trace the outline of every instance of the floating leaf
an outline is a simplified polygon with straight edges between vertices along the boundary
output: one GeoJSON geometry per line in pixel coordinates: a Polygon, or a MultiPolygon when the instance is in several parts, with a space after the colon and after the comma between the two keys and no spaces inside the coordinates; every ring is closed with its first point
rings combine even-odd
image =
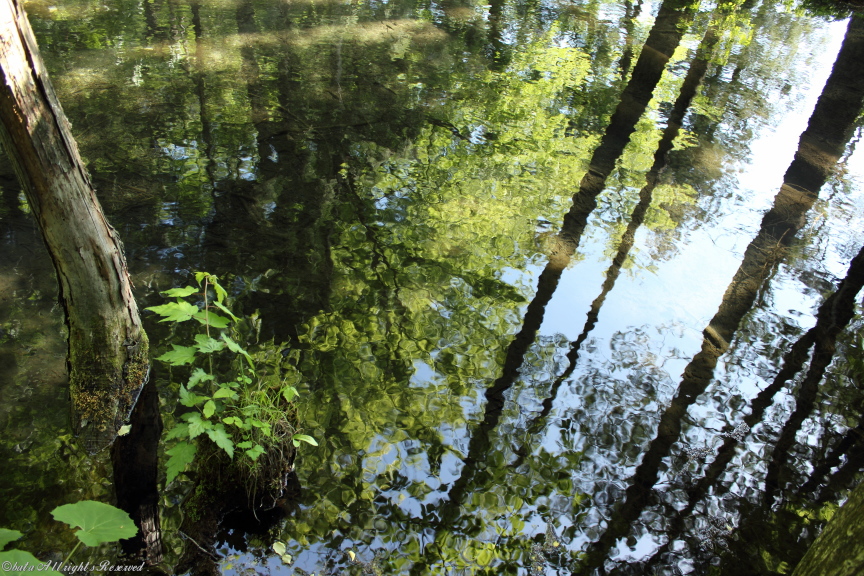
{"type": "Polygon", "coordinates": [[[294,447],[299,447],[299,442],[302,441],[314,446],[318,446],[317,441],[312,437],[308,435],[302,434],[295,434],[292,436],[292,440],[294,447]]]}
{"type": "Polygon", "coordinates": [[[286,553],[287,548],[285,543],[277,541],[272,545],[273,550],[280,558],[285,564],[289,564],[293,561],[293,557],[289,554],[286,553]]]}
{"type": "Polygon", "coordinates": [[[195,445],[187,442],[180,442],[166,452],[170,457],[166,464],[167,477],[166,484],[172,482],[180,472],[184,470],[187,465],[193,461],[197,450],[195,445]]]}
{"type": "Polygon", "coordinates": [[[16,540],[22,537],[23,535],[20,531],[0,528],[0,550],[2,550],[8,543],[16,540]]]}
{"type": "Polygon", "coordinates": [[[131,430],[131,425],[124,425],[119,428],[118,433],[117,431],[118,436],[124,436],[128,434],[131,430]]]}
{"type": "Polygon", "coordinates": [[[194,337],[197,345],[193,346],[203,353],[211,353],[219,351],[225,348],[226,344],[204,334],[198,334],[194,337]]]}
{"type": "Polygon", "coordinates": [[[0,575],[5,576],[20,576],[23,572],[7,570],[2,566],[18,564],[20,566],[28,565],[37,570],[39,575],[64,576],[60,573],[47,567],[45,562],[38,559],[30,553],[22,550],[13,549],[5,552],[0,552],[0,575]]]}
{"type": "Polygon", "coordinates": [[[194,317],[199,311],[198,307],[185,301],[180,300],[177,302],[172,302],[162,305],[145,308],[154,312],[163,317],[159,322],[181,322],[186,321],[194,317]]]}
{"type": "Polygon", "coordinates": [[[233,459],[234,449],[234,443],[221,423],[207,430],[207,433],[211,440],[221,448],[233,459]]]}
{"type": "Polygon", "coordinates": [[[183,288],[173,288],[160,293],[168,297],[176,297],[180,298],[188,296],[197,293],[199,289],[191,286],[187,286],[183,288]]]}
{"type": "Polygon", "coordinates": [[[57,520],[80,528],[75,534],[81,542],[88,546],[95,546],[107,542],[112,542],[133,537],[138,533],[137,527],[126,512],[105,503],[85,500],[76,503],[59,506],[52,511],[52,516],[57,520]]]}
{"type": "Polygon", "coordinates": [[[172,344],[173,350],[165,353],[157,358],[157,360],[163,361],[173,366],[189,364],[193,362],[196,351],[195,347],[188,347],[172,344]]]}

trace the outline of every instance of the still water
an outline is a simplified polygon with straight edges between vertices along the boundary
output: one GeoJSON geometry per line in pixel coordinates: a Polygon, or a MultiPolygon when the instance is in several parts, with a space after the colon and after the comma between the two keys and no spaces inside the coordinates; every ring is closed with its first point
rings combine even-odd
{"type": "MultiPolygon", "coordinates": [[[[728,5],[640,1],[300,0],[37,0],[26,3],[44,58],[110,220],[122,237],[141,308],[162,303],[159,291],[187,284],[196,269],[218,274],[230,288],[236,309],[256,318],[260,342],[273,341],[301,375],[299,423],[320,445],[301,447],[295,465],[302,491],[268,533],[245,537],[235,530],[216,548],[224,574],[788,574],[861,474],[864,463],[864,361],[860,258],[850,265],[864,243],[864,156],[855,152],[860,133],[862,22],[816,17],[785,3],[757,0],[728,5]],[[289,564],[271,552],[273,541],[285,542],[289,564]]],[[[29,534],[21,546],[47,558],[71,540],[47,519],[52,506],[85,498],[112,500],[110,474],[86,460],[69,434],[63,332],[51,264],[6,163],[0,175],[0,456],[4,462],[0,524],[29,534]]],[[[171,570],[185,542],[176,532],[188,479],[182,477],[161,493],[164,569],[171,570]]],[[[153,374],[165,422],[173,420],[177,390],[165,369],[153,374]]],[[[165,349],[171,333],[150,314],[145,319],[154,349],[165,349]]]]}

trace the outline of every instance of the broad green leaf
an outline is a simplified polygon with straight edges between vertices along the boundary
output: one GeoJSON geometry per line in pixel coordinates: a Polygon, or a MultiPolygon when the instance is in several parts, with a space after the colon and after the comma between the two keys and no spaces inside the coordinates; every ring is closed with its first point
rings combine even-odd
{"type": "Polygon", "coordinates": [[[170,457],[166,464],[167,477],[166,484],[172,482],[180,472],[184,470],[187,465],[193,461],[197,450],[194,444],[186,442],[180,442],[166,452],[170,457]]]}
{"type": "Polygon", "coordinates": [[[250,449],[246,450],[245,453],[251,460],[256,461],[258,457],[260,457],[265,451],[263,447],[259,444],[257,444],[250,449]]]}
{"type": "Polygon", "coordinates": [[[196,385],[201,382],[209,381],[213,381],[215,377],[204,370],[200,368],[196,368],[191,375],[187,384],[187,389],[192,389],[196,385]]]}
{"type": "Polygon", "coordinates": [[[0,528],[0,551],[10,542],[17,540],[23,536],[23,535],[20,531],[0,528]]]}
{"type": "Polygon", "coordinates": [[[52,511],[52,516],[57,520],[80,528],[75,534],[81,542],[88,546],[95,546],[107,542],[112,542],[133,537],[138,533],[137,527],[126,512],[110,505],[100,502],[84,500],[71,504],[59,506],[52,511]]]}
{"type": "Polygon", "coordinates": [[[241,354],[246,358],[250,366],[254,369],[254,363],[250,355],[238,344],[226,334],[222,333],[221,337],[226,343],[229,349],[233,352],[241,354]]]}
{"type": "Polygon", "coordinates": [[[168,363],[173,366],[185,365],[193,362],[196,351],[194,347],[188,347],[172,344],[173,350],[165,353],[156,359],[168,363]]]}
{"type": "Polygon", "coordinates": [[[176,302],[171,302],[158,306],[149,307],[145,309],[155,312],[164,318],[159,322],[182,322],[190,319],[200,312],[197,306],[181,300],[176,302]]]}
{"type": "Polygon", "coordinates": [[[202,410],[205,418],[211,418],[216,410],[216,404],[211,400],[207,400],[202,410]]]}
{"type": "Polygon", "coordinates": [[[227,293],[222,286],[218,283],[217,278],[213,275],[211,282],[216,293],[217,297],[217,304],[221,304],[227,297],[227,293]]]}
{"type": "Polygon", "coordinates": [[[191,286],[187,286],[183,288],[174,288],[161,292],[164,296],[171,297],[176,297],[181,298],[197,293],[199,289],[191,286]]]}
{"type": "Polygon", "coordinates": [[[221,310],[230,316],[234,321],[238,321],[240,319],[232,313],[227,307],[217,300],[216,302],[212,303],[221,310]]]}
{"type": "Polygon", "coordinates": [[[243,427],[243,423],[241,419],[237,417],[233,416],[229,416],[222,419],[225,424],[234,425],[241,428],[243,427]]]}
{"type": "Polygon", "coordinates": [[[214,399],[224,398],[228,398],[237,399],[238,397],[237,393],[227,387],[220,387],[213,395],[214,399]]]}
{"type": "Polygon", "coordinates": [[[291,402],[298,393],[297,389],[292,386],[284,386],[281,391],[282,394],[286,401],[287,402],[291,402]]]}
{"type": "Polygon", "coordinates": [[[188,407],[193,407],[198,404],[208,399],[206,396],[199,395],[193,392],[189,392],[182,384],[179,390],[179,400],[182,405],[188,407]]]}
{"type": "Polygon", "coordinates": [[[286,544],[283,542],[277,541],[273,543],[272,548],[276,554],[280,556],[286,553],[286,544]]]}
{"type": "Polygon", "coordinates": [[[220,423],[208,430],[207,433],[211,440],[221,448],[233,459],[234,449],[234,444],[232,440],[222,424],[220,423]]]}
{"type": "Polygon", "coordinates": [[[211,276],[208,272],[202,272],[198,271],[200,272],[195,272],[195,276],[196,282],[200,285],[202,281],[203,280],[211,276]]]}
{"type": "Polygon", "coordinates": [[[202,420],[200,412],[193,412],[182,415],[182,418],[188,422],[189,439],[193,439],[206,431],[207,429],[212,428],[212,423],[206,420],[202,420]]]}
{"type": "Polygon", "coordinates": [[[299,447],[299,442],[301,441],[305,442],[314,446],[318,446],[317,441],[312,437],[308,435],[302,434],[294,434],[292,437],[292,442],[295,447],[299,447]]]}
{"type": "Polygon", "coordinates": [[[0,576],[21,576],[25,572],[8,570],[3,567],[5,566],[13,567],[16,563],[20,566],[26,565],[33,566],[39,575],[63,576],[61,573],[47,567],[45,561],[39,560],[29,552],[21,550],[14,549],[6,552],[0,552],[0,576]]]}
{"type": "Polygon", "coordinates": [[[189,436],[188,424],[180,422],[182,423],[178,423],[168,431],[166,435],[166,439],[181,438],[185,438],[189,436]]]}
{"type": "Polygon", "coordinates": [[[220,329],[228,327],[231,322],[227,319],[212,312],[198,311],[193,317],[201,323],[214,328],[220,329]]]}
{"type": "Polygon", "coordinates": [[[197,345],[193,346],[203,353],[212,353],[224,349],[226,345],[225,343],[204,334],[198,334],[194,337],[197,345]]]}
{"type": "Polygon", "coordinates": [[[237,448],[246,449],[252,448],[252,444],[253,445],[251,441],[244,441],[237,444],[236,445],[237,448]]]}

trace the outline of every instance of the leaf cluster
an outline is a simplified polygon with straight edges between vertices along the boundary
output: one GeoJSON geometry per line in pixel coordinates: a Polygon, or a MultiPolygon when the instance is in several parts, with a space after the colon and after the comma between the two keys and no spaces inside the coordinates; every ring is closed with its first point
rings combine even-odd
{"type": "Polygon", "coordinates": [[[287,433],[296,448],[301,440],[316,446],[316,441],[308,435],[295,433],[293,423],[288,421],[290,406],[298,394],[296,387],[285,378],[273,379],[266,369],[259,369],[253,356],[228,334],[232,324],[241,320],[227,307],[227,293],[214,275],[204,272],[195,272],[197,285],[171,289],[161,293],[175,301],[147,308],[161,316],[161,322],[180,323],[195,319],[204,327],[204,332],[195,335],[191,346],[172,344],[172,349],[156,358],[173,366],[194,366],[187,381],[179,385],[179,405],[189,409],[181,414],[178,423],[167,432],[167,439],[179,439],[178,443],[168,450],[167,479],[169,483],[193,461],[197,452],[196,439],[206,437],[233,460],[238,453],[249,468],[254,468],[256,461],[272,446],[278,444],[287,433]],[[227,374],[217,374],[213,367],[216,355],[228,356],[231,360],[227,374]],[[188,301],[189,297],[200,297],[203,301],[202,306],[188,301]]]}

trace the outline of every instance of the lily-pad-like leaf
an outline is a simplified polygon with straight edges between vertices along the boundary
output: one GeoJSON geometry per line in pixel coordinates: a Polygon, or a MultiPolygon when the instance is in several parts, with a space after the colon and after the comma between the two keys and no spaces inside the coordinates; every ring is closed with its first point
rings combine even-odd
{"type": "Polygon", "coordinates": [[[6,552],[0,552],[0,576],[21,576],[22,572],[4,569],[4,566],[12,567],[16,564],[19,566],[29,565],[41,575],[45,574],[53,576],[64,576],[59,572],[48,568],[45,562],[34,557],[31,553],[21,550],[14,549],[6,552]]]}
{"type": "Polygon", "coordinates": [[[181,442],[165,452],[170,456],[166,464],[166,469],[167,475],[166,484],[172,482],[180,472],[184,470],[187,464],[191,463],[194,459],[197,450],[195,445],[187,442],[181,442]]]}
{"type": "Polygon", "coordinates": [[[18,539],[23,535],[20,531],[0,528],[0,551],[10,542],[14,541],[18,539]]]}
{"type": "Polygon", "coordinates": [[[134,523],[127,513],[113,506],[100,502],[84,500],[76,503],[59,506],[52,511],[52,516],[57,520],[80,528],[75,534],[81,542],[88,546],[95,546],[107,542],[112,542],[136,536],[138,530],[134,523]]]}
{"type": "Polygon", "coordinates": [[[171,297],[176,297],[180,298],[188,296],[197,293],[200,289],[195,287],[187,286],[183,288],[174,288],[161,292],[164,296],[171,297]]]}
{"type": "Polygon", "coordinates": [[[157,360],[163,361],[173,366],[189,364],[193,362],[196,351],[195,347],[189,347],[172,344],[173,350],[165,353],[157,358],[157,360]]]}
{"type": "Polygon", "coordinates": [[[292,442],[295,447],[299,447],[300,440],[301,441],[305,442],[313,446],[318,446],[317,441],[312,437],[308,435],[302,434],[294,434],[292,437],[292,442]]]}
{"type": "Polygon", "coordinates": [[[163,305],[145,308],[154,312],[163,317],[159,322],[181,322],[186,321],[194,317],[199,311],[198,307],[185,301],[181,300],[177,302],[170,302],[163,305]]]}

